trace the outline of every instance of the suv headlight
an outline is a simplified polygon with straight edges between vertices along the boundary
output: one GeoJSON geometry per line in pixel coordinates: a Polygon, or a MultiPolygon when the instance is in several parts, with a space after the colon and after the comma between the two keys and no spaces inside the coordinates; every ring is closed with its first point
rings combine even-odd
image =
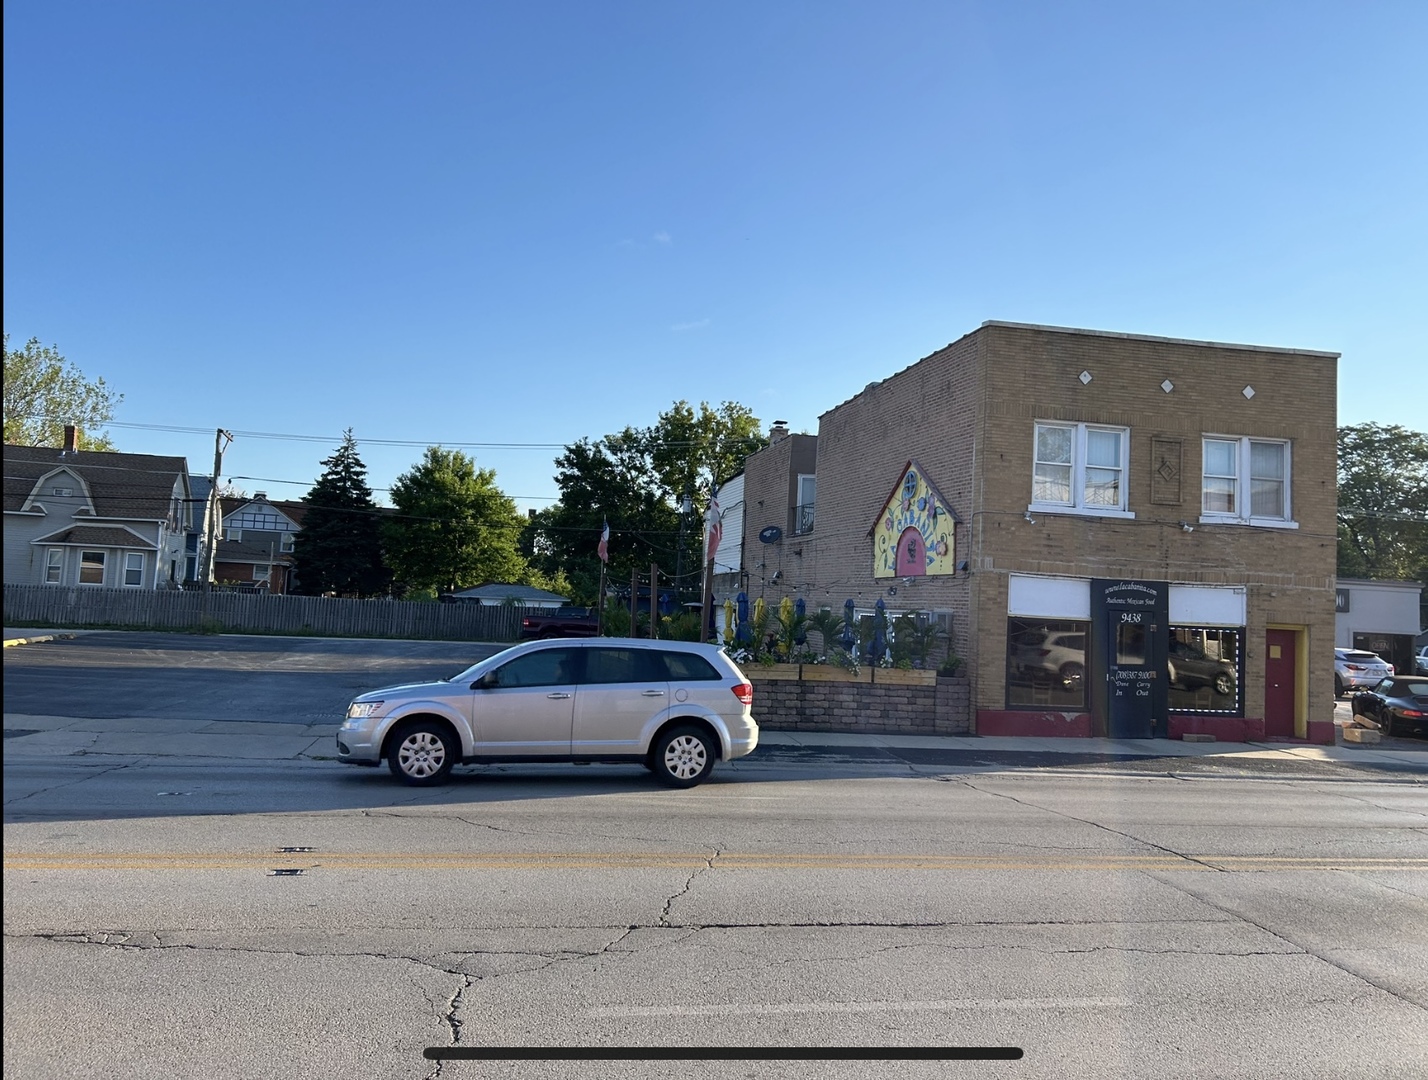
{"type": "Polygon", "coordinates": [[[370,718],[377,715],[385,703],[381,701],[369,701],[367,702],[353,702],[347,711],[347,716],[349,720],[370,718]]]}

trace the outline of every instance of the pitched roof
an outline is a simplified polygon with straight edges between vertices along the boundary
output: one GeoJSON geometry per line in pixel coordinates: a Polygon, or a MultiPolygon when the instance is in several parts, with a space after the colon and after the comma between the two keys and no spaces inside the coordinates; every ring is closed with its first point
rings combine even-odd
{"type": "Polygon", "coordinates": [[[78,545],[92,547],[110,547],[156,549],[156,545],[151,541],[141,537],[130,529],[110,526],[76,526],[30,541],[37,545],[78,545]]]}
{"type": "Polygon", "coordinates": [[[476,599],[498,603],[510,599],[518,601],[558,601],[564,604],[569,598],[533,586],[521,584],[486,583],[480,586],[459,591],[452,594],[455,598],[468,599],[476,599]]]}
{"type": "Polygon", "coordinates": [[[222,539],[218,543],[215,554],[215,562],[250,562],[264,564],[276,563],[288,564],[292,561],[291,554],[275,550],[272,544],[261,542],[239,541],[222,539]]]}
{"type": "Polygon", "coordinates": [[[66,468],[82,478],[92,496],[95,514],[102,517],[154,520],[168,520],[176,481],[188,475],[186,458],[98,451],[66,451],[51,447],[33,447],[4,444],[4,511],[19,511],[34,492],[38,481],[58,468],[66,468]]]}
{"type": "Polygon", "coordinates": [[[230,515],[249,505],[268,505],[291,521],[294,525],[300,528],[308,508],[306,503],[293,500],[270,500],[265,497],[251,496],[237,497],[225,496],[220,498],[220,516],[225,519],[230,515]]]}

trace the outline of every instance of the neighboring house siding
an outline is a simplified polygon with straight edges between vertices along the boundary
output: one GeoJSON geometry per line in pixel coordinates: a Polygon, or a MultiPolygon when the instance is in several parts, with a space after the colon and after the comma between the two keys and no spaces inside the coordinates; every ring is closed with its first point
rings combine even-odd
{"type": "MultiPolygon", "coordinates": [[[[182,458],[89,451],[61,451],[56,448],[5,446],[5,581],[34,584],[77,584],[82,576],[83,551],[104,552],[102,583],[105,587],[153,588],[168,585],[171,571],[181,574],[189,492],[186,465],[182,458]],[[59,581],[49,580],[50,550],[60,550],[59,581]]],[[[97,560],[92,561],[92,572],[98,577],[97,560]]]]}

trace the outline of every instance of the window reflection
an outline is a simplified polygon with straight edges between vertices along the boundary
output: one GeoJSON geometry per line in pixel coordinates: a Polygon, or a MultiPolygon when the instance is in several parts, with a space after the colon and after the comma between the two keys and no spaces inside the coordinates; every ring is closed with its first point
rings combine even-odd
{"type": "Polygon", "coordinates": [[[1217,712],[1243,714],[1240,681],[1243,629],[1207,628],[1187,626],[1171,626],[1167,668],[1169,687],[1169,707],[1172,711],[1217,712]]]}
{"type": "Polygon", "coordinates": [[[1085,653],[1090,624],[1083,621],[1032,619],[1008,619],[1007,707],[1041,707],[1081,709],[1085,707],[1085,653]]]}

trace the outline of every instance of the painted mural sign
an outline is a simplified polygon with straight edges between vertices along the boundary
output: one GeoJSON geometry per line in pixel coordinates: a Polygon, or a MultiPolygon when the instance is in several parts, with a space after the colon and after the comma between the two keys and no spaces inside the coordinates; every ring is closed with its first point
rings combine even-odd
{"type": "Polygon", "coordinates": [[[956,516],[916,461],[909,461],[873,526],[874,578],[900,578],[956,574],[955,542],[956,516]]]}

